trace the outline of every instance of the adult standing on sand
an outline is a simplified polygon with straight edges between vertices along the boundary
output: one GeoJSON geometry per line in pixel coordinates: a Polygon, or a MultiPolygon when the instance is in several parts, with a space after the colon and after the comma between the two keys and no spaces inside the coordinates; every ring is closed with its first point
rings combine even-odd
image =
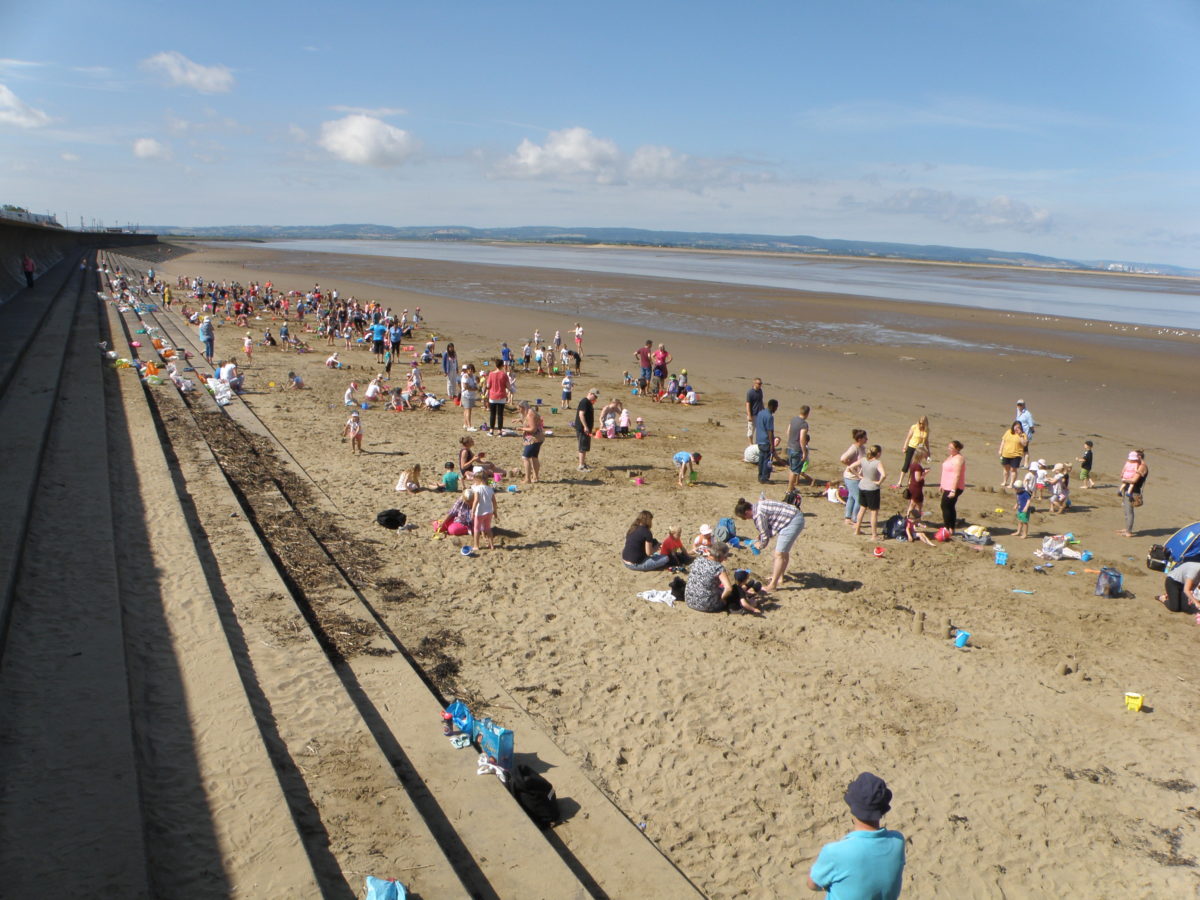
{"type": "Polygon", "coordinates": [[[761,378],[754,378],[751,389],[747,390],[746,401],[747,439],[753,442],[755,438],[755,423],[757,415],[763,408],[764,402],[762,388],[763,383],[761,378]]]}
{"type": "Polygon", "coordinates": [[[963,443],[953,439],[947,446],[947,457],[942,464],[940,485],[941,491],[941,508],[944,526],[953,535],[957,520],[956,505],[965,487],[966,460],[961,454],[963,443]]]}
{"type": "Polygon", "coordinates": [[[863,429],[852,429],[852,443],[838,460],[844,465],[843,480],[847,493],[844,515],[846,523],[853,527],[861,506],[859,490],[860,474],[860,464],[866,455],[867,432],[863,429]]]}
{"type": "Polygon", "coordinates": [[[633,355],[638,362],[641,370],[640,381],[644,381],[647,386],[651,380],[653,366],[652,349],[653,345],[651,340],[647,340],[643,346],[634,351],[633,355]]]}
{"type": "Polygon", "coordinates": [[[33,287],[34,282],[35,264],[33,260],[26,251],[23,255],[21,263],[21,267],[25,277],[27,287],[33,287]]]}
{"type": "Polygon", "coordinates": [[[1126,537],[1134,537],[1135,510],[1143,505],[1142,491],[1149,474],[1149,469],[1145,462],[1145,450],[1137,449],[1130,452],[1125,466],[1122,472],[1122,484],[1120,490],[1124,515],[1124,528],[1116,533],[1126,537]]]}
{"type": "Polygon", "coordinates": [[[763,587],[764,592],[774,590],[781,586],[790,560],[790,551],[805,526],[804,516],[801,510],[792,504],[764,499],[753,505],[740,497],[734,508],[735,517],[753,521],[758,532],[757,544],[760,549],[765,549],[772,537],[777,538],[771,578],[763,587]]]}
{"type": "Polygon", "coordinates": [[[591,438],[594,427],[594,404],[598,396],[598,391],[594,388],[588,390],[584,398],[577,403],[576,414],[573,425],[577,433],[577,443],[579,459],[578,471],[589,471],[590,467],[587,464],[586,456],[591,446],[591,438]]]}
{"type": "Polygon", "coordinates": [[[198,335],[203,345],[203,356],[208,365],[212,366],[215,353],[214,346],[214,328],[212,324],[211,316],[205,315],[198,329],[198,335]]]}
{"type": "Polygon", "coordinates": [[[775,445],[775,435],[774,414],[778,407],[778,401],[773,398],[757,413],[754,424],[755,438],[759,451],[758,474],[758,480],[760,484],[769,484],[775,445]]]}
{"type": "Polygon", "coordinates": [[[519,403],[523,419],[521,428],[523,437],[522,460],[524,471],[523,483],[538,483],[540,474],[540,451],[545,438],[545,429],[544,422],[537,408],[526,399],[519,403]]]}
{"type": "Polygon", "coordinates": [[[905,839],[902,833],[882,828],[880,821],[889,810],[893,794],[882,779],[871,773],[863,772],[851,783],[844,795],[854,824],[853,830],[841,840],[827,844],[822,849],[808,876],[808,887],[814,891],[827,891],[830,898],[870,898],[874,900],[895,900],[900,896],[905,862],[905,839]]]}
{"type": "Polygon", "coordinates": [[[457,355],[454,343],[448,342],[442,356],[442,369],[446,379],[446,390],[448,397],[452,400],[461,395],[461,380],[457,355]]]}
{"type": "Polygon", "coordinates": [[[1015,420],[1010,427],[1001,438],[998,452],[1002,466],[1003,478],[1001,488],[1014,488],[1017,474],[1026,451],[1027,441],[1022,423],[1015,420]]]}
{"type": "Polygon", "coordinates": [[[1024,399],[1018,399],[1014,419],[1022,424],[1026,440],[1025,451],[1022,458],[1021,465],[1024,466],[1028,464],[1029,456],[1029,447],[1031,443],[1035,428],[1035,423],[1032,414],[1027,408],[1024,399]]]}
{"type": "Polygon", "coordinates": [[[789,470],[788,491],[795,491],[803,478],[808,485],[813,483],[812,477],[807,474],[809,462],[809,425],[806,419],[810,412],[810,407],[802,404],[797,415],[791,419],[787,436],[787,455],[789,470]]]}
{"type": "Polygon", "coordinates": [[[909,471],[914,455],[918,449],[924,449],[928,455],[929,450],[930,430],[928,417],[923,415],[910,427],[905,440],[905,453],[904,460],[901,470],[901,477],[897,483],[892,486],[896,488],[902,488],[907,484],[909,471]]]}
{"type": "Polygon", "coordinates": [[[496,436],[503,430],[505,406],[509,395],[510,382],[502,358],[496,358],[494,362],[495,366],[486,378],[486,388],[489,405],[489,434],[496,436]]]}

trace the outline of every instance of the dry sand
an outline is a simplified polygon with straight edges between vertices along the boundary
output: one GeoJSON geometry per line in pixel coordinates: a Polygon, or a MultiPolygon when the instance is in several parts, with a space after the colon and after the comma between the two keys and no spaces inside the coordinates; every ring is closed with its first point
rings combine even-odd
{"type": "MultiPolygon", "coordinates": [[[[391,536],[383,575],[404,579],[417,594],[390,614],[412,647],[428,636],[455,655],[460,670],[443,689],[498,703],[515,699],[704,892],[714,897],[794,895],[821,845],[847,831],[843,786],[863,769],[883,775],[897,796],[887,823],[909,837],[906,890],[914,896],[1190,896],[1200,889],[1200,728],[1194,663],[1200,631],[1191,616],[1168,614],[1155,600],[1162,578],[1144,568],[1145,550],[1194,518],[1200,405],[1182,380],[1195,371],[1195,339],[1137,338],[1102,324],[747,288],[747,317],[765,305],[807,321],[887,322],[899,313],[947,337],[1045,350],[1071,358],[863,344],[782,346],[711,336],[686,335],[584,317],[586,358],[577,396],[594,383],[605,397],[624,396],[648,425],[646,440],[595,441],[591,473],[577,473],[568,417],[548,414],[542,484],[500,495],[501,549],[464,560],[453,541],[432,540],[428,523],[450,505],[444,494],[395,495],[399,469],[418,461],[432,477],[457,453],[461,412],[364,413],[366,454],[355,459],[340,439],[345,384],[376,369],[367,351],[342,353],[352,372],[327,371],[321,344],[304,357],[256,348],[246,401],[341,509],[349,530],[377,540],[376,511],[400,505],[421,529],[391,536]],[[958,514],[988,527],[1011,551],[1009,567],[968,546],[917,546],[852,537],[837,505],[807,499],[808,524],[766,618],[708,616],[639,600],[637,592],[666,585],[667,576],[626,572],[618,558],[624,532],[639,509],[654,511],[656,535],[678,523],[689,541],[699,525],[729,514],[738,496],[757,497],[754,469],[742,463],[745,388],[755,375],[780,402],[780,432],[801,403],[811,404],[815,476],[836,482],[851,427],[866,427],[894,474],[905,429],[922,413],[931,417],[936,459],[951,437],[966,444],[969,483],[958,514]],[[1022,395],[1039,421],[1036,456],[1073,462],[1087,436],[1096,441],[1099,490],[1074,492],[1075,509],[1066,515],[1035,514],[1032,534],[1073,531],[1096,558],[1126,574],[1126,598],[1098,599],[1084,563],[1059,562],[1049,575],[1033,572],[1035,541],[1012,540],[1011,499],[993,491],[1001,476],[995,448],[1022,395]],[[663,340],[704,392],[698,408],[650,405],[620,387],[636,345],[663,340]],[[1121,515],[1113,485],[1125,451],[1143,446],[1152,472],[1134,540],[1118,538],[1121,515]],[[669,459],[679,448],[704,452],[699,486],[677,489],[669,459]],[[940,630],[945,619],[971,632],[973,649],[957,652],[940,630]],[[304,376],[308,391],[279,392],[290,368],[304,376]],[[1143,692],[1149,711],[1125,711],[1124,691],[1143,692]],[[911,628],[916,611],[927,614],[924,635],[911,628]]],[[[695,283],[217,246],[160,265],[168,278],[187,273],[305,289],[313,284],[422,311],[433,333],[455,342],[463,362],[493,357],[502,339],[515,348],[535,329],[568,334],[576,313],[536,308],[562,282],[646,296],[664,318],[695,307],[695,283]],[[504,306],[419,293],[449,270],[514,300],[504,306]],[[400,279],[413,291],[381,289],[371,283],[400,279]]],[[[511,471],[519,471],[519,441],[478,435],[478,443],[511,471]]],[[[518,396],[557,405],[558,380],[520,376],[518,396]]],[[[239,351],[241,330],[218,328],[218,357],[239,351]]],[[[765,575],[768,559],[739,551],[734,560],[765,575]]],[[[884,515],[901,509],[896,493],[885,491],[884,515]]]]}

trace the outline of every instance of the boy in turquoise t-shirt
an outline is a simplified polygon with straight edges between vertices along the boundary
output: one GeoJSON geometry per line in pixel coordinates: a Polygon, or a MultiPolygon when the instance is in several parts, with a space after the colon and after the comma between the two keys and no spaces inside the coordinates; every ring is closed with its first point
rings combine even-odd
{"type": "Polygon", "coordinates": [[[900,896],[905,858],[905,838],[900,832],[882,828],[878,822],[889,811],[892,793],[883,780],[871,773],[864,772],[850,784],[844,796],[854,823],[854,828],[844,839],[824,845],[808,877],[808,887],[815,891],[825,891],[831,900],[895,900],[900,896]]]}
{"type": "Polygon", "coordinates": [[[444,467],[446,471],[443,475],[441,481],[441,489],[446,492],[451,493],[457,493],[459,489],[460,478],[459,474],[455,469],[455,464],[452,462],[447,462],[444,467]]]}

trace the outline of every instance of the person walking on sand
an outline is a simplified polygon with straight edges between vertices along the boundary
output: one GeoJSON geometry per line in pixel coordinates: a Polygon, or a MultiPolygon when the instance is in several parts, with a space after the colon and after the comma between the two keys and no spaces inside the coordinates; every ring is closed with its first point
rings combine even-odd
{"type": "Polygon", "coordinates": [[[799,487],[802,478],[808,484],[813,484],[813,478],[807,474],[809,463],[809,425],[807,419],[811,407],[802,404],[797,415],[791,419],[787,436],[787,457],[789,470],[788,491],[794,491],[799,487]]]}
{"type": "Polygon", "coordinates": [[[351,446],[352,455],[363,452],[362,446],[363,434],[363,430],[361,422],[360,414],[356,409],[350,416],[343,429],[343,440],[349,438],[351,446]]]}
{"type": "Polygon", "coordinates": [[[1145,450],[1135,449],[1129,453],[1126,463],[1122,471],[1120,493],[1124,515],[1124,528],[1116,533],[1126,537],[1134,537],[1135,510],[1143,505],[1142,491],[1149,474],[1149,469],[1145,462],[1145,450]]]}
{"type": "Polygon", "coordinates": [[[205,315],[198,329],[198,335],[203,345],[203,355],[206,363],[212,367],[215,353],[214,348],[214,328],[212,324],[211,316],[205,315]]]}
{"type": "Polygon", "coordinates": [[[753,521],[758,533],[757,544],[760,550],[765,549],[773,536],[776,541],[771,579],[763,586],[763,591],[773,591],[781,586],[790,561],[790,552],[805,525],[803,512],[793,504],[761,498],[756,505],[740,497],[734,508],[735,517],[753,521]]]}
{"type": "Polygon", "coordinates": [[[868,898],[872,900],[897,900],[902,890],[903,871],[906,861],[904,835],[897,831],[881,828],[880,821],[891,808],[893,794],[882,778],[864,771],[849,785],[844,795],[853,823],[851,832],[840,840],[824,845],[811,869],[807,881],[811,891],[826,891],[829,898],[868,898]]]}
{"type": "Polygon", "coordinates": [[[586,458],[591,446],[591,439],[594,428],[594,421],[595,415],[594,404],[598,396],[598,391],[594,388],[588,390],[586,395],[577,405],[573,426],[577,432],[578,464],[578,470],[583,472],[590,471],[586,458]]]}
{"type": "Polygon", "coordinates": [[[26,280],[26,287],[31,288],[34,284],[34,275],[36,267],[33,260],[26,251],[23,255],[21,262],[21,267],[26,280]]]}
{"type": "Polygon", "coordinates": [[[947,457],[942,464],[940,485],[941,491],[941,509],[945,528],[953,535],[957,520],[956,505],[965,487],[966,460],[961,454],[963,443],[953,439],[947,446],[947,457]]]}

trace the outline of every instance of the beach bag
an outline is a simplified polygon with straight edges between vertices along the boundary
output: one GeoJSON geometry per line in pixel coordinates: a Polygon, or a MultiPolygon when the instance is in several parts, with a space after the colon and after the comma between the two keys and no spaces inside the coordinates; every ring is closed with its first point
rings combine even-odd
{"type": "Polygon", "coordinates": [[[513,766],[514,734],[511,730],[498,725],[489,718],[485,718],[478,726],[478,738],[481,752],[487,756],[489,762],[507,771],[511,770],[513,766]]]}
{"type": "Polygon", "coordinates": [[[1121,597],[1123,591],[1123,577],[1119,571],[1111,567],[1102,567],[1098,576],[1094,593],[1098,596],[1113,598],[1121,597]]]}
{"type": "Polygon", "coordinates": [[[391,530],[396,530],[403,527],[407,521],[406,515],[397,509],[387,509],[377,514],[377,523],[382,526],[391,530]]]}
{"type": "Polygon", "coordinates": [[[1153,571],[1166,572],[1168,565],[1168,556],[1165,546],[1161,545],[1155,544],[1150,549],[1147,555],[1147,567],[1153,571]]]}
{"type": "Polygon", "coordinates": [[[907,540],[905,529],[905,516],[897,514],[888,518],[884,523],[882,528],[884,539],[907,540]]]}
{"type": "Polygon", "coordinates": [[[724,517],[719,519],[715,528],[713,536],[714,540],[728,543],[737,538],[736,527],[732,518],[728,517],[724,517]]]}
{"type": "Polygon", "coordinates": [[[371,876],[366,876],[366,900],[406,900],[408,893],[404,885],[394,879],[382,879],[371,876]]]}
{"type": "Polygon", "coordinates": [[[465,702],[456,699],[446,708],[446,712],[450,714],[455,729],[473,739],[474,735],[474,718],[465,702]]]}
{"type": "Polygon", "coordinates": [[[562,819],[555,791],[550,782],[526,765],[520,763],[513,772],[509,783],[514,797],[521,807],[539,828],[545,829],[562,819]]]}

